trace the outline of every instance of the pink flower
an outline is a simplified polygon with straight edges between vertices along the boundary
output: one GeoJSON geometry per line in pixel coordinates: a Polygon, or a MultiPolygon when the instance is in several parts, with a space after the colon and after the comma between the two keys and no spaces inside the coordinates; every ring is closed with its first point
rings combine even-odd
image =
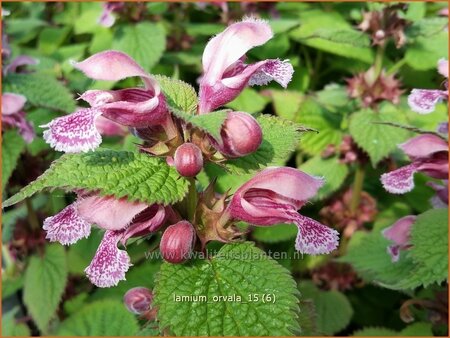
{"type": "Polygon", "coordinates": [[[245,55],[251,48],[262,45],[272,38],[273,33],[268,23],[264,21],[251,18],[246,18],[241,22],[234,23],[209,41],[204,51],[202,59],[204,73],[200,81],[199,106],[200,114],[207,113],[233,100],[248,85],[264,85],[273,80],[277,82],[285,88],[292,78],[293,68],[289,62],[276,59],[260,61],[254,64],[245,64],[245,55]]]}
{"type": "Polygon", "coordinates": [[[35,135],[34,129],[32,124],[25,119],[25,113],[23,109],[26,102],[26,98],[22,95],[11,93],[2,93],[2,122],[3,126],[7,126],[16,127],[23,138],[28,144],[34,139],[35,135]]]}
{"type": "Polygon", "coordinates": [[[150,310],[153,299],[152,291],[147,288],[143,287],[136,287],[127,291],[123,299],[124,303],[126,307],[131,313],[138,314],[142,314],[150,310]]]}
{"type": "Polygon", "coordinates": [[[163,123],[169,117],[164,97],[157,82],[138,65],[134,60],[124,53],[116,51],[105,51],[94,55],[79,63],[74,63],[75,67],[82,71],[89,77],[96,80],[117,81],[130,77],[140,76],[144,84],[144,88],[134,88],[118,90],[89,90],[79,97],[89,103],[92,108],[81,109],[67,116],[58,118],[41,127],[49,128],[44,133],[44,139],[57,150],[68,152],[85,152],[97,148],[101,142],[101,136],[96,126],[96,122],[100,115],[121,125],[142,128],[163,123]]]}
{"type": "Polygon", "coordinates": [[[103,3],[103,10],[101,15],[98,20],[98,23],[102,26],[108,28],[113,26],[116,20],[115,16],[111,13],[116,12],[122,10],[124,6],[124,2],[105,2],[107,3],[103,3]]]}
{"type": "Polygon", "coordinates": [[[143,236],[160,229],[166,220],[168,208],[157,205],[150,206],[144,203],[129,202],[125,199],[116,199],[112,197],[103,197],[96,195],[79,196],[77,201],[68,206],[54,216],[45,219],[43,228],[47,233],[46,238],[52,241],[57,241],[64,245],[69,245],[89,236],[91,229],[91,224],[96,224],[101,228],[107,230],[91,263],[86,270],[87,275],[92,283],[100,287],[109,287],[115,285],[121,280],[125,279],[125,273],[130,265],[128,254],[117,247],[119,240],[124,246],[130,237],[143,236]]]}
{"type": "Polygon", "coordinates": [[[382,233],[385,238],[395,243],[387,247],[387,253],[391,256],[392,262],[398,262],[400,255],[400,250],[406,249],[410,247],[409,241],[411,228],[417,217],[410,215],[404,217],[400,219],[391,226],[383,230],[382,233]]]}
{"type": "Polygon", "coordinates": [[[441,185],[433,182],[428,182],[428,185],[434,189],[436,193],[436,195],[431,198],[430,202],[434,209],[435,208],[444,208],[448,207],[448,198],[449,194],[448,185],[448,180],[443,180],[441,185]]]}
{"type": "Polygon", "coordinates": [[[447,79],[445,82],[445,86],[446,90],[439,90],[417,89],[413,89],[408,97],[408,103],[411,109],[416,112],[420,114],[428,114],[434,111],[435,105],[439,102],[443,100],[448,100],[448,64],[448,60],[442,59],[438,61],[438,72],[447,79]]]}
{"type": "Polygon", "coordinates": [[[232,218],[244,221],[257,226],[268,226],[280,223],[295,223],[298,228],[298,233],[295,246],[298,251],[309,254],[322,254],[331,252],[338,247],[338,232],[314,220],[296,213],[307,201],[315,195],[323,183],[322,179],[314,177],[293,168],[283,167],[272,167],[262,171],[238,189],[233,196],[228,206],[228,212],[232,218]]]}
{"type": "Polygon", "coordinates": [[[381,181],[385,189],[391,193],[402,194],[411,191],[414,187],[413,175],[417,172],[421,172],[431,177],[439,179],[446,179],[448,176],[448,143],[441,138],[433,134],[424,134],[414,138],[399,146],[408,156],[413,163],[382,175],[381,181]]]}

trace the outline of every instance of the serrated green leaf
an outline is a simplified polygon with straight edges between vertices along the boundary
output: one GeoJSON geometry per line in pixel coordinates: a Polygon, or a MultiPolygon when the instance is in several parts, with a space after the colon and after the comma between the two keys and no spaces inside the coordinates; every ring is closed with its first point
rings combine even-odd
{"type": "Polygon", "coordinates": [[[4,80],[4,91],[6,91],[21,94],[26,97],[29,104],[36,106],[70,113],[74,111],[76,106],[72,96],[68,90],[58,81],[49,75],[37,73],[31,74],[9,74],[4,80]]]}
{"type": "Polygon", "coordinates": [[[397,336],[398,334],[397,332],[391,329],[384,328],[380,327],[368,327],[370,328],[365,328],[354,332],[352,336],[358,336],[365,337],[369,336],[382,337],[387,336],[385,337],[393,336],[397,336]]]}
{"type": "Polygon", "coordinates": [[[21,153],[25,147],[25,143],[21,135],[15,129],[6,131],[2,136],[2,191],[3,191],[9,179],[17,165],[19,157],[21,153]]]}
{"type": "Polygon", "coordinates": [[[421,36],[416,38],[413,44],[409,45],[405,54],[405,59],[408,65],[417,70],[425,70],[436,69],[438,60],[444,58],[448,58],[448,32],[441,32],[441,33],[434,35],[432,39],[428,37],[423,37],[421,36]]]}
{"type": "Polygon", "coordinates": [[[113,42],[113,49],[124,52],[131,56],[139,64],[146,70],[150,71],[152,67],[156,65],[165,50],[166,40],[164,28],[160,24],[156,24],[148,22],[142,22],[137,24],[122,26],[117,29],[113,42]]]}
{"type": "Polygon", "coordinates": [[[403,123],[405,120],[403,113],[392,106],[386,106],[386,109],[381,109],[380,112],[375,112],[369,109],[363,110],[352,115],[349,126],[349,130],[351,135],[355,141],[363,150],[367,152],[374,167],[378,164],[378,162],[395,150],[399,144],[405,141],[411,133],[406,130],[379,124],[379,122],[396,122],[403,123]]]}
{"type": "Polygon", "coordinates": [[[133,336],[139,329],[135,316],[126,310],[125,306],[121,302],[108,300],[109,301],[101,301],[90,304],[81,309],[61,323],[57,333],[58,336],[133,336]]]}
{"type": "Polygon", "coordinates": [[[31,333],[28,327],[23,323],[16,323],[15,316],[19,309],[20,308],[16,307],[8,312],[2,314],[2,328],[1,333],[2,337],[11,336],[30,336],[31,333]]]}
{"type": "Polygon", "coordinates": [[[261,115],[256,118],[261,127],[263,135],[263,140],[257,151],[249,155],[239,158],[226,161],[225,165],[227,169],[236,174],[246,173],[256,171],[268,166],[281,165],[285,164],[295,149],[299,141],[302,128],[300,125],[284,119],[268,115],[261,115]]]}
{"type": "Polygon", "coordinates": [[[344,329],[349,323],[353,315],[353,310],[349,301],[345,295],[337,291],[325,291],[317,289],[311,282],[299,282],[299,287],[301,294],[301,299],[305,300],[309,299],[313,300],[316,313],[317,327],[318,332],[327,335],[332,335],[344,329]]]}
{"type": "Polygon", "coordinates": [[[400,332],[395,331],[391,329],[380,327],[372,327],[364,328],[360,330],[354,332],[352,336],[360,336],[364,337],[371,336],[378,336],[376,337],[385,336],[433,336],[432,328],[430,323],[419,322],[409,325],[400,332]]]}
{"type": "Polygon", "coordinates": [[[172,107],[185,113],[194,115],[196,112],[197,104],[198,100],[196,91],[191,85],[185,82],[160,75],[156,75],[155,78],[160,85],[164,94],[168,104],[172,107]]]}
{"type": "Polygon", "coordinates": [[[305,39],[312,38],[320,38],[329,41],[344,45],[349,45],[357,47],[370,47],[370,41],[368,35],[362,32],[350,29],[329,29],[323,28],[317,30],[313,32],[311,36],[305,38],[305,39]]]}
{"type": "Polygon", "coordinates": [[[305,45],[337,55],[358,60],[369,63],[373,62],[373,51],[368,47],[363,47],[348,45],[320,38],[309,38],[312,36],[318,31],[325,27],[329,30],[333,30],[338,31],[351,29],[351,25],[336,11],[326,12],[319,10],[308,10],[300,12],[300,19],[301,25],[289,33],[291,38],[305,45]]]}
{"type": "Polygon", "coordinates": [[[154,305],[159,307],[158,316],[161,329],[167,328],[171,334],[192,336],[203,335],[270,336],[291,335],[299,329],[296,321],[298,308],[297,291],[294,281],[287,270],[250,243],[224,245],[216,256],[210,260],[196,260],[184,265],[163,264],[157,279],[155,290],[154,305]],[[274,296],[273,302],[251,301],[249,297],[254,294],[262,295],[269,294],[274,296]],[[199,298],[195,301],[175,301],[175,296],[206,296],[205,302],[199,298]],[[213,298],[219,296],[234,297],[234,301],[226,301],[213,298]]]}
{"type": "Polygon", "coordinates": [[[408,38],[412,38],[420,36],[429,37],[439,33],[445,29],[448,24],[448,18],[440,18],[436,17],[434,18],[425,18],[417,21],[407,28],[405,32],[408,38]]]}
{"type": "Polygon", "coordinates": [[[409,325],[400,332],[400,336],[405,336],[409,337],[414,336],[433,336],[432,325],[431,323],[419,322],[409,325]]]}
{"type": "Polygon", "coordinates": [[[414,288],[422,285],[426,286],[433,283],[440,283],[447,280],[448,272],[448,208],[432,209],[419,215],[412,227],[410,239],[412,246],[407,255],[416,263],[416,268],[398,282],[398,286],[404,288],[414,288]]]}
{"type": "Polygon", "coordinates": [[[303,163],[300,167],[301,170],[311,175],[316,176],[323,177],[325,180],[325,184],[320,189],[318,193],[315,198],[320,200],[328,196],[340,188],[347,176],[349,171],[347,165],[339,162],[338,158],[334,157],[325,159],[318,155],[303,163]]]}
{"type": "Polygon", "coordinates": [[[293,240],[296,236],[298,231],[298,227],[293,224],[280,224],[267,227],[255,227],[252,232],[252,237],[258,241],[268,243],[276,243],[284,241],[293,240]]]}
{"type": "Polygon", "coordinates": [[[327,111],[311,98],[308,98],[302,102],[296,121],[310,128],[316,129],[318,133],[308,133],[304,135],[300,143],[300,148],[306,153],[314,156],[320,154],[329,144],[338,145],[341,143],[343,134],[341,126],[342,117],[337,114],[327,111]]]}
{"type": "Polygon", "coordinates": [[[139,201],[151,204],[157,203],[167,205],[182,200],[187,191],[187,180],[179,175],[175,169],[169,166],[161,159],[149,156],[145,154],[123,151],[101,150],[96,152],[77,154],[66,154],[54,162],[44,174],[3,203],[4,207],[12,205],[42,190],[58,188],[69,190],[82,189],[89,191],[97,191],[102,195],[111,195],[118,198],[127,197],[129,201],[139,201]]]}
{"type": "Polygon", "coordinates": [[[192,115],[171,107],[170,109],[173,115],[183,120],[187,123],[202,130],[210,135],[216,139],[220,139],[220,133],[222,126],[226,119],[230,110],[222,110],[200,115],[192,115]]]}
{"type": "Polygon", "coordinates": [[[67,270],[66,257],[64,249],[61,245],[56,244],[46,245],[45,253],[42,257],[32,256],[25,272],[24,294],[23,298],[26,306],[34,321],[42,332],[46,332],[47,327],[49,322],[55,314],[63,293],[67,280],[67,270]]]}

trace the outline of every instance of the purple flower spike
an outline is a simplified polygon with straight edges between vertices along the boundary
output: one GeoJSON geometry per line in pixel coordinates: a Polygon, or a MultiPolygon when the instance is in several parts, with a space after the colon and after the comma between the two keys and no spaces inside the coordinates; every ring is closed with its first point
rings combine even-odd
{"type": "Polygon", "coordinates": [[[121,280],[125,280],[125,274],[131,265],[129,256],[126,251],[118,249],[117,245],[124,232],[121,231],[106,231],[104,236],[91,263],[85,270],[87,276],[93,284],[99,287],[109,287],[116,286],[121,280]]]}
{"type": "Polygon", "coordinates": [[[44,131],[43,136],[46,142],[57,151],[62,151],[70,153],[85,152],[96,149],[101,143],[102,139],[100,134],[95,125],[96,119],[100,116],[101,112],[95,109],[81,109],[76,112],[66,116],[57,118],[45,125],[41,125],[40,127],[49,129],[44,131]]]}
{"type": "MultiPolygon", "coordinates": [[[[428,114],[434,111],[436,104],[443,100],[448,100],[448,90],[439,90],[417,89],[413,89],[408,97],[408,103],[411,109],[412,110],[420,114],[428,114]]],[[[442,59],[438,63],[438,72],[443,76],[448,80],[448,60],[442,59]]],[[[445,86],[447,89],[448,83],[446,79],[445,86]]]]}
{"type": "Polygon", "coordinates": [[[250,49],[264,44],[273,37],[273,33],[267,22],[251,18],[247,18],[240,22],[235,23],[210,40],[204,51],[202,60],[204,73],[200,81],[200,96],[199,110],[201,114],[209,112],[233,100],[248,85],[264,85],[274,80],[284,87],[290,82],[293,72],[293,67],[288,61],[272,60],[261,61],[251,65],[244,64],[245,55],[250,49]]]}
{"type": "Polygon", "coordinates": [[[74,243],[83,238],[87,238],[89,236],[91,229],[91,224],[79,216],[79,215],[76,209],[76,203],[73,203],[65,208],[54,216],[46,218],[44,221],[43,228],[47,233],[46,238],[53,242],[57,241],[64,245],[69,245],[74,243]]]}
{"type": "Polygon", "coordinates": [[[280,223],[295,223],[299,229],[295,246],[297,250],[303,253],[314,255],[328,253],[337,248],[339,235],[337,231],[299,214],[297,212],[308,200],[314,196],[323,184],[323,180],[309,175],[296,169],[286,167],[278,168],[273,167],[265,169],[239,188],[235,193],[228,206],[228,211],[232,218],[242,220],[257,226],[268,226],[280,223]]]}
{"type": "Polygon", "coordinates": [[[381,175],[381,181],[385,189],[390,192],[396,194],[402,194],[411,191],[414,187],[413,175],[417,172],[421,172],[431,177],[439,179],[444,179],[448,177],[448,147],[447,142],[435,135],[431,134],[424,134],[416,137],[399,146],[408,156],[412,161],[412,163],[388,173],[381,175]]]}
{"type": "Polygon", "coordinates": [[[382,233],[385,238],[395,243],[388,246],[387,249],[388,254],[391,256],[392,262],[398,262],[400,255],[400,251],[409,248],[410,244],[409,243],[410,234],[412,225],[416,221],[417,217],[412,215],[410,215],[399,219],[391,226],[383,230],[382,233]]]}

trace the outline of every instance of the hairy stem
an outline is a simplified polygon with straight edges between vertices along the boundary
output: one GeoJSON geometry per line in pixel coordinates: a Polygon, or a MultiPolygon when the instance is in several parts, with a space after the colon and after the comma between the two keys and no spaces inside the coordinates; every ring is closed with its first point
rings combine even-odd
{"type": "Polygon", "coordinates": [[[198,194],[196,188],[196,182],[194,178],[188,178],[189,183],[189,187],[188,194],[186,198],[187,216],[189,221],[194,222],[195,214],[197,206],[198,198],[198,194]]]}

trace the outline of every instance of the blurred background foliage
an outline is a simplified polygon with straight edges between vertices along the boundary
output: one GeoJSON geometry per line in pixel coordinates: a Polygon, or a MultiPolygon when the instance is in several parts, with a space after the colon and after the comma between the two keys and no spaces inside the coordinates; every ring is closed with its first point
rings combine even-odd
{"type": "MultiPolygon", "coordinates": [[[[99,51],[113,49],[128,53],[149,72],[184,80],[195,86],[201,73],[201,58],[204,47],[211,36],[223,30],[227,24],[250,14],[268,19],[275,33],[273,40],[249,52],[249,62],[271,58],[289,59],[295,68],[294,78],[285,91],[274,85],[247,89],[228,107],[254,114],[260,113],[273,114],[317,130],[304,135],[297,150],[287,164],[317,176],[324,176],[327,183],[313,203],[304,212],[344,232],[339,253],[333,256],[306,256],[301,259],[280,259],[279,263],[289,269],[299,284],[301,313],[299,319],[304,335],[447,335],[447,286],[434,283],[426,287],[392,290],[377,273],[388,272],[390,260],[385,252],[386,242],[372,244],[371,250],[380,249],[387,258],[371,271],[364,270],[365,260],[358,248],[375,229],[380,230],[405,215],[420,213],[430,209],[429,199],[434,195],[424,176],[416,177],[416,190],[401,196],[392,195],[384,191],[379,182],[380,175],[406,159],[396,146],[413,135],[407,130],[367,122],[395,122],[433,131],[439,122],[447,120],[447,107],[441,103],[433,114],[425,116],[412,112],[405,101],[411,88],[437,88],[441,84],[436,69],[437,60],[448,57],[447,18],[440,15],[447,3],[393,3],[399,17],[406,23],[401,28],[405,41],[400,45],[390,38],[380,53],[369,32],[362,33],[358,27],[364,20],[364,12],[383,10],[388,5],[376,3],[157,3],[125,3],[112,13],[116,20],[110,28],[98,23],[105,7],[103,3],[22,3],[3,2],[3,32],[7,37],[11,52],[3,60],[3,91],[22,94],[27,97],[26,117],[35,126],[37,137],[27,145],[14,130],[3,131],[2,158],[2,194],[5,199],[40,175],[59,154],[51,150],[43,140],[40,126],[83,105],[77,98],[78,94],[90,89],[122,87],[138,84],[138,79],[127,79],[118,84],[92,81],[71,66],[71,61],[79,61],[99,51]],[[349,97],[351,80],[378,62],[388,75],[395,75],[398,100],[379,100],[368,105],[363,96],[349,97]],[[26,72],[5,73],[5,67],[18,55],[27,55],[39,60],[38,64],[28,66],[26,72]],[[351,201],[350,187],[354,187],[358,176],[361,182],[359,200],[351,201]]],[[[140,286],[152,287],[161,262],[145,259],[145,250],[157,250],[154,239],[132,244],[128,249],[134,266],[116,288],[97,289],[84,277],[84,270],[93,256],[100,240],[99,232],[68,248],[46,242],[41,226],[43,219],[65,207],[74,198],[58,191],[32,197],[22,204],[4,211],[2,217],[2,258],[3,335],[154,335],[160,332],[127,312],[122,303],[123,294],[131,287],[140,286]]],[[[275,227],[251,229],[248,238],[265,250],[292,252],[296,229],[289,224],[275,227]]],[[[217,187],[221,191],[236,187],[248,179],[249,175],[231,176],[211,165],[199,176],[204,185],[217,176],[217,187]]],[[[106,138],[102,146],[117,149],[132,149],[140,140],[131,135],[106,138]]]]}

